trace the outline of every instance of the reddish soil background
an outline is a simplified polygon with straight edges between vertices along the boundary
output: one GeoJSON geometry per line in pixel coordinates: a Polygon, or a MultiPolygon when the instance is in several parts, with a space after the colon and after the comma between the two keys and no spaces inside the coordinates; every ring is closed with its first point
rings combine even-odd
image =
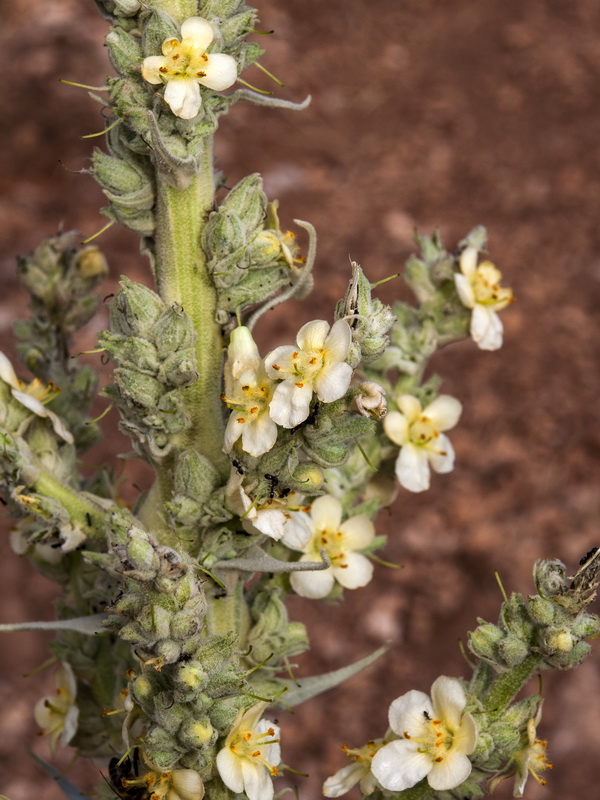
{"type": "MultiPolygon", "coordinates": [[[[498,353],[482,353],[470,342],[445,351],[432,366],[444,376],[443,390],[462,399],[465,413],[452,438],[458,457],[454,473],[436,477],[430,492],[416,497],[402,491],[390,516],[383,513],[379,528],[390,536],[384,558],[406,565],[403,570],[378,569],[370,587],[350,593],[339,607],[295,599],[290,612],[307,623],[314,649],[300,659],[299,676],[338,668],[391,639],[389,654],[344,686],[282,718],[284,761],[310,777],[298,780],[302,800],[319,797],[322,780],[345,763],[339,745],[357,746],[385,730],[388,702],[413,687],[426,691],[437,674],[469,674],[456,644],[481,616],[494,621],[501,598],[493,574],[498,569],[507,590],[530,592],[532,563],[540,557],[561,557],[574,572],[579,557],[599,541],[600,414],[599,385],[600,240],[598,221],[600,186],[600,7],[596,0],[487,0],[373,0],[368,4],[355,0],[265,0],[260,5],[262,24],[276,33],[261,40],[268,51],[262,62],[288,84],[281,95],[298,101],[310,92],[313,104],[302,114],[237,105],[218,134],[218,163],[231,185],[248,172],[262,172],[270,197],[279,197],[285,225],[296,217],[314,222],[321,237],[313,299],[275,310],[259,331],[262,346],[290,342],[299,325],[313,317],[329,317],[348,280],[348,256],[360,262],[374,281],[398,271],[411,251],[413,227],[426,234],[438,229],[450,248],[476,223],[488,226],[491,255],[519,301],[504,313],[505,345],[498,353]]],[[[110,71],[101,43],[106,28],[91,2],[15,0],[2,9],[0,57],[5,78],[0,96],[0,225],[3,290],[0,325],[3,349],[12,354],[11,324],[26,308],[14,274],[14,259],[61,226],[90,234],[101,227],[102,194],[89,177],[80,175],[94,142],[79,138],[104,127],[98,108],[83,91],[56,83],[58,77],[99,85],[110,71]]],[[[596,796],[599,742],[600,680],[597,652],[574,674],[554,674],[544,677],[545,713],[540,729],[555,765],[545,790],[530,780],[527,797],[554,800],[596,796]]],[[[12,800],[57,800],[62,796],[26,754],[28,745],[47,753],[36,737],[30,708],[49,685],[49,674],[21,678],[46,658],[44,634],[3,634],[0,692],[0,790],[12,800]]],[[[2,537],[1,621],[50,619],[55,589],[12,553],[2,537]]],[[[100,239],[112,267],[104,293],[113,291],[120,273],[150,280],[134,236],[115,226],[100,239]]],[[[117,419],[112,412],[104,423],[111,440],[93,454],[98,462],[128,448],[112,434],[117,419]]],[[[80,346],[91,346],[107,319],[101,314],[86,330],[80,346]]],[[[382,298],[407,297],[398,280],[381,288],[382,298]]],[[[97,767],[77,765],[75,772],[92,786],[97,767]]],[[[135,466],[127,475],[128,485],[148,480],[135,466]]],[[[245,78],[267,87],[265,77],[252,68],[245,78]]],[[[510,797],[508,783],[496,796],[510,797]]]]}

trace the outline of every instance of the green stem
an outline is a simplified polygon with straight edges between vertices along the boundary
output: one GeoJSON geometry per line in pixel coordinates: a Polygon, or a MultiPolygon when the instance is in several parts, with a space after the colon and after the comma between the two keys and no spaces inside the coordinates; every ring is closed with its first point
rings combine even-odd
{"type": "Polygon", "coordinates": [[[191,425],[182,446],[195,449],[204,455],[226,476],[229,464],[222,451],[224,430],[223,405],[220,399],[223,345],[220,327],[215,321],[216,304],[216,290],[207,269],[206,257],[201,245],[201,238],[208,214],[214,206],[214,188],[212,140],[207,136],[199,170],[186,189],[176,189],[169,185],[161,174],[157,173],[156,248],[156,278],[160,295],[168,304],[179,303],[191,319],[196,331],[196,354],[199,377],[195,384],[185,389],[185,401],[191,417],[191,425]]]}
{"type": "Polygon", "coordinates": [[[529,654],[522,663],[497,677],[484,698],[484,705],[491,719],[499,717],[538,667],[541,658],[536,654],[529,654]]]}
{"type": "Polygon", "coordinates": [[[91,539],[100,539],[104,537],[104,529],[106,521],[106,513],[96,504],[69,488],[43,470],[32,488],[41,495],[57,500],[65,509],[73,522],[78,524],[91,539]]]}

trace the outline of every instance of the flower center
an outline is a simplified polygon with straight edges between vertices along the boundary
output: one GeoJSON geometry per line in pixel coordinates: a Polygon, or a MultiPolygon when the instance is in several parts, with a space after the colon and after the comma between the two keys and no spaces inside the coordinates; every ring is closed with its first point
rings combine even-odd
{"type": "Polygon", "coordinates": [[[240,387],[240,391],[232,398],[227,398],[223,395],[221,399],[232,409],[235,410],[241,414],[236,421],[239,423],[255,420],[263,413],[268,411],[268,407],[272,397],[272,385],[270,381],[259,382],[255,385],[245,384],[240,387]]]}
{"type": "Polygon", "coordinates": [[[179,77],[196,78],[205,77],[208,57],[197,43],[192,39],[185,39],[181,42],[174,38],[166,41],[163,45],[162,50],[167,62],[158,71],[167,79],[179,77]]]}
{"type": "Polygon", "coordinates": [[[261,750],[264,746],[278,743],[279,739],[273,738],[275,735],[275,730],[271,727],[262,733],[257,733],[249,730],[242,732],[237,736],[233,740],[229,745],[230,750],[239,758],[244,758],[254,762],[263,764],[269,771],[272,776],[278,775],[278,768],[269,764],[264,757],[261,750]]]}
{"type": "Polygon", "coordinates": [[[274,369],[281,373],[286,373],[294,377],[295,387],[302,388],[307,384],[311,385],[324,366],[324,361],[326,352],[324,348],[316,350],[298,351],[294,351],[291,356],[290,361],[285,367],[275,364],[272,365],[274,369]]]}
{"type": "Polygon", "coordinates": [[[424,710],[424,724],[420,732],[422,736],[418,737],[410,735],[406,730],[403,733],[404,738],[422,745],[418,748],[418,752],[424,753],[430,756],[434,762],[440,763],[444,760],[453,743],[453,735],[446,726],[440,719],[430,718],[428,713],[424,710]]]}
{"type": "Polygon", "coordinates": [[[478,268],[473,278],[472,285],[476,302],[481,305],[491,305],[498,309],[506,307],[513,299],[511,288],[504,288],[499,285],[502,277],[501,272],[490,262],[483,262],[478,268]]]}
{"type": "Polygon", "coordinates": [[[434,425],[431,419],[425,415],[421,415],[410,427],[409,436],[412,444],[425,447],[429,449],[435,449],[431,445],[439,436],[439,432],[434,425]]]}
{"type": "Polygon", "coordinates": [[[311,544],[311,549],[314,554],[316,560],[318,560],[320,555],[320,551],[324,550],[331,561],[333,566],[340,568],[347,568],[346,557],[347,549],[344,544],[344,535],[342,531],[326,530],[319,530],[314,535],[311,544]]]}
{"type": "Polygon", "coordinates": [[[21,391],[28,395],[33,397],[43,404],[49,403],[60,390],[61,389],[51,382],[46,385],[36,378],[28,384],[23,381],[19,380],[19,391],[21,391]]]}

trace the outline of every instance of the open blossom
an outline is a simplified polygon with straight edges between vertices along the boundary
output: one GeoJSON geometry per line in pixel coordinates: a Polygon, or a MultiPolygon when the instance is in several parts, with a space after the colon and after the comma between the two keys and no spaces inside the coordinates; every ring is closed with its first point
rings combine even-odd
{"type": "Polygon", "coordinates": [[[547,741],[536,738],[536,727],[541,717],[541,705],[536,717],[528,720],[527,727],[528,744],[514,756],[516,768],[513,797],[522,797],[530,773],[541,786],[547,784],[546,780],[540,777],[539,773],[552,768],[552,762],[548,761],[546,755],[547,741]]]}
{"type": "Polygon", "coordinates": [[[246,710],[240,710],[234,721],[232,728],[225,741],[224,746],[217,755],[216,765],[222,781],[229,789],[238,794],[245,792],[249,800],[272,800],[274,793],[272,777],[278,774],[277,766],[280,762],[279,727],[271,721],[260,719],[263,712],[269,705],[265,702],[260,702],[246,710]]]}
{"type": "Polygon", "coordinates": [[[237,78],[237,68],[235,58],[226,54],[209,54],[205,52],[214,39],[214,32],[210,23],[202,17],[196,16],[187,19],[181,26],[181,41],[175,38],[168,38],[163,43],[161,56],[150,56],[144,59],[142,66],[142,77],[151,84],[166,84],[164,98],[170,107],[173,114],[184,119],[192,119],[197,115],[201,107],[200,85],[216,91],[221,91],[230,87],[237,78]]]}
{"type": "Polygon", "coordinates": [[[514,299],[511,289],[500,286],[502,275],[492,262],[488,261],[477,264],[478,256],[478,249],[470,245],[461,254],[459,263],[460,271],[454,275],[455,285],[462,304],[472,310],[470,332],[473,339],[482,350],[495,350],[501,347],[503,339],[503,325],[497,313],[511,303],[514,299]]]}
{"type": "Polygon", "coordinates": [[[375,777],[371,771],[371,763],[375,754],[385,743],[384,739],[368,741],[364,747],[351,750],[344,745],[342,748],[354,763],[344,767],[326,780],[323,786],[323,794],[327,797],[338,797],[346,793],[358,783],[363,795],[367,796],[380,787],[375,777]]]}
{"type": "Polygon", "coordinates": [[[154,769],[138,778],[128,779],[122,779],[123,788],[130,793],[126,796],[137,797],[147,797],[151,800],[203,800],[205,793],[205,788],[199,773],[192,769],[180,769],[169,771],[154,769]],[[148,790],[144,794],[144,787],[148,790]]]}
{"type": "Polygon", "coordinates": [[[229,453],[240,437],[242,450],[257,458],[272,449],[277,437],[277,426],[269,414],[269,406],[273,393],[274,383],[267,375],[256,345],[248,328],[239,326],[232,332],[225,371],[225,386],[226,392],[222,399],[233,409],[227,424],[224,439],[224,450],[229,453]]]}
{"type": "Polygon", "coordinates": [[[313,392],[321,402],[329,403],[341,398],[348,389],[352,375],[352,367],[344,361],[348,354],[352,338],[350,327],[345,320],[338,320],[331,328],[325,320],[316,320],[303,325],[297,335],[297,346],[281,346],[272,351],[264,360],[269,377],[282,381],[276,387],[270,405],[271,418],[278,424],[286,428],[293,428],[308,418],[313,392]]]}
{"type": "Polygon", "coordinates": [[[463,687],[457,679],[441,676],[432,685],[430,698],[423,692],[412,690],[392,702],[389,712],[389,723],[391,728],[400,738],[387,744],[377,752],[372,761],[372,772],[383,788],[393,792],[405,791],[426,777],[431,788],[437,791],[446,791],[455,788],[465,781],[471,773],[472,765],[468,757],[475,749],[478,737],[476,724],[471,714],[465,712],[466,698],[463,687]]]}
{"type": "Polygon", "coordinates": [[[69,444],[73,444],[73,437],[58,416],[43,404],[48,402],[55,396],[57,389],[54,385],[50,384],[46,386],[36,378],[28,384],[23,381],[19,380],[10,361],[4,353],[0,352],[0,379],[10,386],[13,398],[38,417],[49,419],[56,434],[69,444]]]}
{"type": "Polygon", "coordinates": [[[281,539],[286,533],[295,540],[299,538],[307,538],[310,534],[307,521],[306,507],[303,503],[303,496],[296,492],[288,492],[283,496],[275,496],[266,498],[261,502],[252,501],[243,487],[243,477],[236,470],[232,470],[226,491],[226,504],[228,508],[240,517],[244,530],[250,533],[262,533],[276,540],[281,539]]]}
{"type": "Polygon", "coordinates": [[[367,585],[372,578],[373,566],[370,560],[360,552],[372,542],[375,533],[373,523],[364,515],[356,515],[342,523],[342,505],[338,499],[330,495],[325,495],[318,498],[313,502],[310,514],[308,536],[297,530],[284,532],[283,541],[290,548],[304,552],[299,561],[323,562],[320,551],[324,550],[331,561],[331,567],[324,570],[293,571],[290,579],[293,590],[301,596],[315,599],[326,597],[334,587],[336,582],[346,589],[354,589],[367,585]]]}
{"type": "Polygon", "coordinates": [[[55,678],[57,687],[56,694],[42,697],[37,703],[34,709],[34,716],[37,723],[40,727],[40,734],[48,735],[50,748],[53,754],[58,744],[65,747],[70,742],[76,733],[79,714],[79,708],[75,705],[76,693],[76,680],[71,667],[68,663],[62,662],[55,671],[55,678]]]}
{"type": "Polygon", "coordinates": [[[385,433],[391,441],[400,446],[400,450],[395,467],[396,475],[401,485],[413,492],[420,492],[428,489],[430,484],[430,466],[436,473],[447,473],[453,469],[455,454],[449,439],[443,432],[452,428],[458,423],[462,409],[461,402],[447,395],[440,395],[423,409],[419,400],[411,395],[401,395],[394,400],[400,411],[389,411],[383,422],[385,433]]]}

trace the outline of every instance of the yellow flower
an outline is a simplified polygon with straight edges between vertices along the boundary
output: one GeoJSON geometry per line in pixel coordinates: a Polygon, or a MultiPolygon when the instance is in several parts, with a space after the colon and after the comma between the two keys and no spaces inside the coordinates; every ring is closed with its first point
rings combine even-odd
{"type": "Polygon", "coordinates": [[[193,119],[201,109],[200,85],[216,91],[221,91],[231,86],[237,78],[237,66],[234,58],[225,54],[209,54],[205,52],[215,36],[212,27],[206,19],[197,16],[187,19],[181,26],[181,40],[174,38],[167,38],[162,45],[162,56],[150,56],[144,59],[142,67],[142,77],[151,84],[166,84],[164,98],[175,115],[184,119],[193,119]]]}

